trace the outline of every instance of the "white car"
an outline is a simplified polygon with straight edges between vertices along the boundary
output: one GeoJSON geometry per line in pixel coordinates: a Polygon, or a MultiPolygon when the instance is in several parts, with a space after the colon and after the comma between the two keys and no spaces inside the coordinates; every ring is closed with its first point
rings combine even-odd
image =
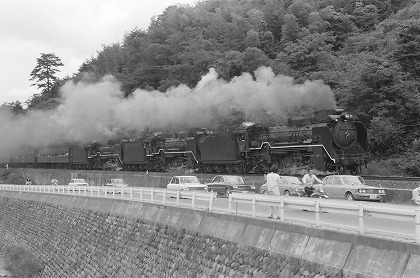
{"type": "Polygon", "coordinates": [[[174,176],[167,185],[167,189],[182,190],[207,190],[207,186],[205,184],[201,184],[199,180],[196,176],[174,176]]]}
{"type": "Polygon", "coordinates": [[[86,179],[72,179],[68,185],[71,186],[86,186],[90,185],[84,180],[86,179]]]}
{"type": "Polygon", "coordinates": [[[121,187],[128,187],[128,184],[123,181],[125,180],[118,178],[114,179],[109,179],[106,185],[106,186],[121,187]]]}
{"type": "Polygon", "coordinates": [[[420,205],[420,187],[416,188],[413,190],[412,191],[412,201],[417,204],[420,205]]]}
{"type": "Polygon", "coordinates": [[[107,193],[111,193],[113,192],[118,193],[122,193],[122,191],[123,189],[128,187],[128,184],[123,181],[125,180],[117,178],[115,179],[109,179],[106,185],[108,187],[113,187],[112,191],[107,190],[107,193]]]}

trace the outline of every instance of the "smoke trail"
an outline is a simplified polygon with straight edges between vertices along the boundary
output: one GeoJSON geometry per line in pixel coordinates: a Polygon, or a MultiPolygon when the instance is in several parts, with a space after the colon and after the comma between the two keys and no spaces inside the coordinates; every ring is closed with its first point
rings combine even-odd
{"type": "Polygon", "coordinates": [[[141,132],[146,128],[175,128],[208,127],[216,123],[217,119],[228,116],[234,106],[243,110],[248,120],[255,122],[259,121],[258,117],[264,113],[276,118],[280,122],[299,112],[312,112],[313,110],[335,108],[334,96],[330,88],[319,81],[308,81],[303,84],[295,84],[292,78],[281,75],[276,76],[270,68],[262,67],[255,71],[255,79],[251,74],[245,73],[229,82],[219,79],[215,70],[211,68],[194,89],[183,85],[170,89],[165,93],[154,91],[137,90],[128,98],[124,98],[118,82],[111,76],[104,77],[100,82],[95,84],[67,82],[61,89],[62,99],[61,105],[54,111],[33,111],[17,117],[6,111],[0,114],[0,120],[3,124],[0,127],[1,134],[6,134],[0,144],[0,150],[9,149],[15,146],[29,145],[34,146],[66,142],[78,142],[82,143],[113,138],[127,131],[141,132]]]}

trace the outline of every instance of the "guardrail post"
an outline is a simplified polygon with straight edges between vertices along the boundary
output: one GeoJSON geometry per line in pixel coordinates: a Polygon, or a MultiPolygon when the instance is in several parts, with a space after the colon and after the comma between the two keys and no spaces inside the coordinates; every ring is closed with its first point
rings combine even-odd
{"type": "Polygon", "coordinates": [[[212,211],[213,202],[214,194],[212,191],[209,202],[209,211],[212,211]]]}
{"type": "Polygon", "coordinates": [[[166,205],[166,189],[163,190],[163,194],[162,199],[164,200],[162,200],[164,205],[165,203],[166,205]]]}
{"type": "Polygon", "coordinates": [[[93,196],[93,187],[91,185],[90,190],[90,194],[91,192],[90,196],[93,196]]]}
{"type": "Polygon", "coordinates": [[[151,191],[151,203],[155,202],[154,201],[154,189],[152,186],[151,191]]]}
{"type": "Polygon", "coordinates": [[[315,201],[315,213],[316,227],[319,227],[320,225],[320,205],[318,201],[315,201]]]}
{"type": "Polygon", "coordinates": [[[176,194],[176,205],[179,206],[180,198],[180,191],[178,190],[176,194]]]}
{"type": "Polygon", "coordinates": [[[75,195],[75,186],[73,186],[73,195],[75,195]]]}
{"type": "Polygon", "coordinates": [[[85,194],[83,195],[87,196],[87,187],[83,188],[85,189],[85,194]]]}
{"type": "Polygon", "coordinates": [[[143,189],[141,186],[140,191],[140,200],[143,201],[143,189]]]}
{"type": "Polygon", "coordinates": [[[130,200],[134,199],[133,198],[133,189],[134,188],[130,187],[130,200]]]}
{"type": "Polygon", "coordinates": [[[415,223],[416,239],[416,243],[420,244],[420,209],[415,209],[415,223]]]}
{"type": "Polygon", "coordinates": [[[124,189],[122,186],[121,191],[121,199],[124,199],[124,189]]]}
{"type": "Polygon", "coordinates": [[[228,213],[231,214],[232,208],[232,200],[233,202],[232,194],[229,194],[229,200],[228,209],[228,213]]]}
{"type": "Polygon", "coordinates": [[[256,203],[255,196],[252,196],[252,217],[255,217],[256,211],[256,203]]]}
{"type": "Polygon", "coordinates": [[[194,190],[192,198],[192,209],[196,208],[195,207],[196,192],[194,190]]]}
{"type": "Polygon", "coordinates": [[[280,220],[283,221],[284,221],[284,210],[285,204],[283,195],[280,199],[280,220]]]}
{"type": "Polygon", "coordinates": [[[364,234],[364,209],[363,204],[359,204],[358,217],[359,215],[359,232],[360,234],[364,234]]]}

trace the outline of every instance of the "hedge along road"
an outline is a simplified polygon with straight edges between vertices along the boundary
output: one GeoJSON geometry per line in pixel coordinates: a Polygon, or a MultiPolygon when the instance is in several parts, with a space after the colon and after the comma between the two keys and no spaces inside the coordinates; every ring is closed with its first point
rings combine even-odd
{"type": "MultiPolygon", "coordinates": [[[[365,206],[381,208],[386,208],[390,210],[404,210],[409,209],[414,210],[416,206],[406,205],[369,202],[338,200],[328,200],[322,199],[320,210],[320,227],[356,233],[359,231],[359,217],[356,211],[353,215],[338,213],[322,213],[322,202],[327,202],[331,204],[341,204],[348,202],[352,204],[362,204],[365,206]]],[[[406,221],[376,217],[366,213],[364,215],[364,222],[365,234],[380,237],[398,238],[403,240],[407,240],[411,242],[415,241],[416,235],[414,218],[410,221],[406,221]],[[395,233],[393,236],[389,233],[395,233]],[[380,231],[388,231],[383,233],[380,231]]],[[[304,210],[295,208],[291,208],[286,205],[284,209],[284,220],[291,223],[296,224],[315,226],[316,221],[316,217],[313,209],[304,210]]],[[[231,213],[252,217],[252,204],[233,203],[231,213]]],[[[212,211],[223,213],[228,213],[229,198],[218,197],[213,202],[212,211]]],[[[266,218],[271,221],[280,221],[275,213],[274,219],[268,219],[269,213],[269,206],[256,205],[256,217],[261,218],[266,218]]],[[[196,200],[195,207],[199,209],[207,210],[209,205],[209,201],[202,201],[196,200]]],[[[179,204],[184,207],[191,207],[191,200],[185,199],[180,199],[179,204]]],[[[176,205],[176,198],[166,198],[166,204],[176,205]]],[[[162,203],[162,196],[154,196],[154,203],[162,203]]],[[[144,193],[144,200],[150,199],[150,194],[144,193]]],[[[290,197],[289,198],[302,198],[300,197],[290,197]]]]}

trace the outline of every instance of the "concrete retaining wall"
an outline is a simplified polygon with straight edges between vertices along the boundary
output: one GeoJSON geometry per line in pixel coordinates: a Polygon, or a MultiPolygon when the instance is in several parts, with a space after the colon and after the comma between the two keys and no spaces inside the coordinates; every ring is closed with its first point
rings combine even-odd
{"type": "Polygon", "coordinates": [[[0,237],[5,245],[23,244],[42,260],[44,267],[41,277],[130,277],[335,277],[391,277],[414,278],[420,273],[420,246],[415,244],[374,238],[362,235],[349,234],[268,220],[245,217],[128,201],[57,195],[45,195],[36,193],[0,192],[0,237]],[[113,269],[118,259],[118,269],[113,269]]]}

